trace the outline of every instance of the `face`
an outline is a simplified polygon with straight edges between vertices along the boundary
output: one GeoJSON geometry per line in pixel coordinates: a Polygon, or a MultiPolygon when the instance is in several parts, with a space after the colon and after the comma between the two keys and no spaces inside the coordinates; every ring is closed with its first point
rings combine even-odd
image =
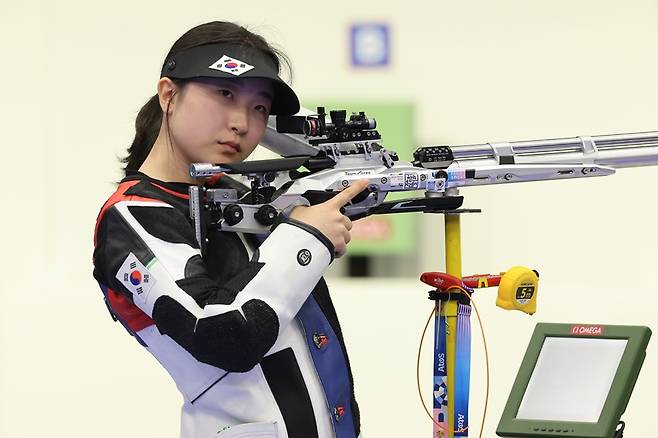
{"type": "Polygon", "coordinates": [[[239,78],[231,79],[210,78],[191,81],[176,92],[170,106],[169,125],[174,146],[188,163],[199,162],[218,164],[242,161],[251,154],[264,134],[272,102],[273,91],[270,83],[267,79],[253,78],[239,78]]]}

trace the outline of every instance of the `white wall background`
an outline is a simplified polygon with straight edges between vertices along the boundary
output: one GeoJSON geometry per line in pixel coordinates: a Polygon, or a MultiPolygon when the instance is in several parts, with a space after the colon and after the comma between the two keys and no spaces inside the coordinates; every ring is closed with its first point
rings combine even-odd
{"type": "MultiPolygon", "coordinates": [[[[296,91],[303,98],[359,98],[412,100],[416,105],[417,144],[458,144],[658,130],[658,1],[551,0],[545,1],[304,2],[134,1],[93,2],[36,0],[20,3],[3,0],[0,18],[0,70],[2,138],[2,244],[0,286],[0,437],[177,437],[179,396],[163,370],[109,318],[91,274],[92,233],[95,216],[120,175],[116,159],[132,139],[134,118],[141,105],[153,94],[163,58],[174,40],[191,26],[215,19],[233,20],[250,26],[284,48],[293,61],[296,91]],[[391,69],[356,71],[348,67],[347,26],[356,21],[385,21],[392,26],[393,52],[391,69]]],[[[622,170],[614,177],[585,181],[567,181],[464,190],[466,206],[482,208],[484,213],[463,218],[464,273],[503,270],[518,263],[536,267],[542,272],[539,311],[534,317],[495,309],[493,292],[478,293],[490,349],[493,385],[484,436],[492,436],[534,324],[539,321],[647,325],[658,332],[658,168],[622,170]]],[[[414,372],[417,342],[431,304],[425,300],[425,288],[415,279],[345,281],[335,278],[330,281],[350,349],[366,437],[430,436],[431,425],[417,401],[414,372]]],[[[625,417],[628,437],[653,436],[658,350],[654,339],[625,417]]],[[[442,268],[440,218],[423,217],[420,272],[442,268]]],[[[484,376],[481,344],[474,339],[471,422],[476,429],[482,415],[484,376]]],[[[426,353],[424,365],[428,375],[432,366],[426,353]]]]}

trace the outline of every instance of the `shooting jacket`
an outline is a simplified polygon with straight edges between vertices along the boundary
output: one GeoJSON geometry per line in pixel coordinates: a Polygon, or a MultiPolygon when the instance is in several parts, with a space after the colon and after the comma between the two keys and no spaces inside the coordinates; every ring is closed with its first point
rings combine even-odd
{"type": "MultiPolygon", "coordinates": [[[[356,437],[360,434],[359,411],[354,398],[351,371],[337,316],[322,274],[333,258],[333,246],[321,233],[309,225],[284,218],[269,234],[260,239],[236,233],[210,231],[206,254],[202,257],[189,216],[188,195],[189,184],[158,181],[138,172],[130,172],[99,212],[94,235],[94,276],[100,286],[111,314],[144,346],[171,375],[183,397],[181,438],[281,437],[298,438],[356,437]]],[[[215,183],[215,187],[245,188],[225,175],[215,183]]]]}

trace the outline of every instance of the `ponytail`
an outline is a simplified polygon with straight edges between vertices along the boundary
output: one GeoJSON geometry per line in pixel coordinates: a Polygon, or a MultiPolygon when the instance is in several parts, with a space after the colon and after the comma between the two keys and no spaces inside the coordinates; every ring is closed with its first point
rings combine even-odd
{"type": "Polygon", "coordinates": [[[128,155],[120,161],[125,163],[124,172],[131,170],[138,170],[146,159],[152,148],[159,133],[163,113],[159,103],[159,96],[155,93],[141,109],[138,114],[135,121],[135,127],[136,133],[133,141],[131,145],[128,149],[128,155]]]}

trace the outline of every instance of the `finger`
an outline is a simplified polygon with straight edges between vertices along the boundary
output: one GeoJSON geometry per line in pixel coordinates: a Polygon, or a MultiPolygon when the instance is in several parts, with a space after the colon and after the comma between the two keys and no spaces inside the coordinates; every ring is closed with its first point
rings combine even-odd
{"type": "Polygon", "coordinates": [[[361,179],[353,182],[350,186],[343,190],[332,198],[331,201],[335,206],[341,207],[345,205],[353,198],[364,190],[365,190],[369,183],[367,179],[361,179]]]}
{"type": "Polygon", "coordinates": [[[347,216],[343,216],[343,220],[345,228],[349,231],[352,229],[352,222],[347,216]]]}
{"type": "Polygon", "coordinates": [[[346,247],[344,244],[335,247],[335,251],[334,254],[335,258],[339,258],[346,254],[346,247]]]}
{"type": "Polygon", "coordinates": [[[346,230],[344,233],[344,239],[346,246],[351,240],[351,234],[350,232],[346,230]]]}

